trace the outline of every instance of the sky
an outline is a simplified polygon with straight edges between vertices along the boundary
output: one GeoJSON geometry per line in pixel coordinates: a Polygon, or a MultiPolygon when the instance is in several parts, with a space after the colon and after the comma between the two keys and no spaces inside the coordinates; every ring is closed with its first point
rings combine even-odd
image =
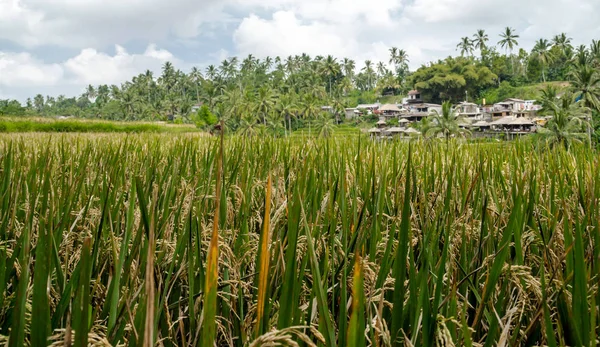
{"type": "Polygon", "coordinates": [[[389,62],[389,47],[397,47],[408,52],[412,70],[429,61],[457,54],[456,46],[462,36],[472,36],[477,29],[485,29],[490,38],[490,44],[496,43],[504,27],[511,26],[520,35],[519,46],[529,50],[538,38],[548,38],[565,31],[573,40],[573,45],[589,44],[592,39],[600,39],[600,0],[415,0],[0,0],[0,99],[13,98],[22,101],[37,94],[74,96],[82,93],[87,85],[119,84],[148,69],[158,73],[165,61],[172,61],[177,68],[187,72],[194,66],[203,69],[228,57],[253,55],[257,57],[294,55],[303,53],[353,58],[359,66],[366,60],[389,62]]]}

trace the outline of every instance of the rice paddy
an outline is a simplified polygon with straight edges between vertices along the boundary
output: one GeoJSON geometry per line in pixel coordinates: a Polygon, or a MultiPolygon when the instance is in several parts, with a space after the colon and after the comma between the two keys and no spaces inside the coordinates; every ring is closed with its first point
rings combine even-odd
{"type": "Polygon", "coordinates": [[[0,136],[0,341],[11,346],[107,346],[111,345],[172,346],[591,346],[597,344],[600,260],[599,211],[600,177],[598,153],[583,146],[542,151],[527,143],[480,144],[421,142],[372,142],[357,136],[324,140],[289,141],[282,139],[215,138],[192,135],[26,135],[12,134],[0,136]]]}

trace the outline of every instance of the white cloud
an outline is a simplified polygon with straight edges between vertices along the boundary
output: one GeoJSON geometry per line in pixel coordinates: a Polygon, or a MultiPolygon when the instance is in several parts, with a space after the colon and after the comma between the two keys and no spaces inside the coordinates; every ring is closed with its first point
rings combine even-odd
{"type": "Polygon", "coordinates": [[[600,0],[581,0],[575,3],[569,0],[547,0],[543,6],[536,0],[507,0],[501,3],[496,0],[415,0],[410,2],[397,0],[367,0],[363,1],[349,0],[238,0],[250,9],[258,8],[276,10],[271,17],[252,14],[244,18],[234,34],[234,43],[241,54],[251,53],[258,56],[298,54],[304,52],[323,55],[329,54],[354,58],[358,63],[366,59],[388,61],[387,48],[395,46],[408,51],[413,69],[424,63],[456,54],[456,45],[462,36],[472,36],[477,29],[485,29],[490,37],[490,44],[496,44],[504,27],[511,26],[521,35],[520,46],[530,50],[534,41],[541,37],[550,38],[557,33],[566,32],[574,38],[573,44],[589,43],[592,38],[600,38],[600,23],[592,13],[600,13],[600,0]]]}
{"type": "Polygon", "coordinates": [[[63,77],[63,68],[58,64],[45,64],[41,61],[37,60],[28,53],[10,53],[0,52],[0,86],[15,87],[38,86],[45,86],[52,85],[59,82],[63,77]]]}
{"type": "Polygon", "coordinates": [[[239,51],[245,54],[253,53],[259,56],[274,55],[280,55],[284,56],[305,53],[312,55],[323,55],[330,54],[341,55],[350,54],[354,49],[355,42],[352,37],[345,39],[339,35],[335,26],[324,23],[317,23],[303,24],[292,11],[280,11],[274,13],[271,20],[267,20],[251,15],[243,20],[234,34],[234,41],[237,45],[239,51]]]}
{"type": "Polygon", "coordinates": [[[183,64],[168,51],[159,49],[151,43],[143,53],[137,54],[128,53],[122,46],[116,46],[116,53],[111,55],[89,48],[84,49],[77,55],[60,63],[47,63],[32,56],[28,53],[14,53],[0,52],[0,86],[4,94],[13,95],[22,101],[36,93],[44,91],[53,95],[62,94],[73,95],[81,93],[86,85],[111,84],[119,84],[146,70],[150,70],[159,73],[165,61],[183,64]]]}
{"type": "Polygon", "coordinates": [[[142,40],[155,41],[167,38],[171,35],[182,38],[198,37],[202,23],[226,20],[221,10],[223,4],[217,0],[100,0],[0,0],[0,39],[10,40],[17,44],[27,47],[46,45],[55,45],[74,48],[94,47],[126,43],[132,40],[142,40]]]}

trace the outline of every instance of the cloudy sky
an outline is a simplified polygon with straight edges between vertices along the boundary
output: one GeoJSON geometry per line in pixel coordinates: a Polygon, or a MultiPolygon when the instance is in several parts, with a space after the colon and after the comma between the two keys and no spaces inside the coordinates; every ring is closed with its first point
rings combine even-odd
{"type": "Polygon", "coordinates": [[[588,43],[593,39],[600,39],[600,0],[268,0],[0,0],[0,98],[15,98],[23,100],[38,93],[73,96],[81,93],[87,84],[118,84],[147,69],[158,71],[165,61],[173,61],[178,68],[187,71],[194,66],[202,68],[228,57],[252,54],[258,57],[304,53],[350,57],[360,63],[366,59],[388,62],[388,47],[395,46],[408,51],[412,69],[426,62],[456,53],[455,47],[461,36],[470,36],[479,28],[486,29],[493,44],[498,41],[498,35],[506,25],[515,28],[520,36],[520,46],[529,49],[535,40],[542,37],[549,38],[560,32],[567,32],[575,44],[588,43]]]}

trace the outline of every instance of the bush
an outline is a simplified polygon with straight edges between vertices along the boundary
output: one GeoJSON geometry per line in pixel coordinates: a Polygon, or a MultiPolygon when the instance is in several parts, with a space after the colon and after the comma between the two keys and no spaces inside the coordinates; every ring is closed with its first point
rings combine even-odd
{"type": "Polygon", "coordinates": [[[203,105],[193,117],[193,120],[197,128],[201,128],[203,129],[214,126],[218,121],[217,117],[214,115],[206,105],[203,105]]]}

